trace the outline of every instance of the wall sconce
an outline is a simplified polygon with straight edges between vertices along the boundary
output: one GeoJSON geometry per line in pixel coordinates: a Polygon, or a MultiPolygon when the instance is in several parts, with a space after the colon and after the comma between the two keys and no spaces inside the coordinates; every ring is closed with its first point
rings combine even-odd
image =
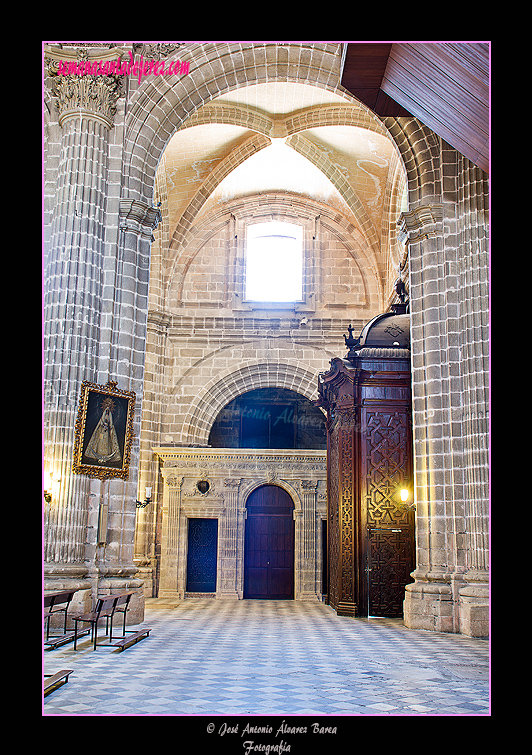
{"type": "Polygon", "coordinates": [[[52,500],[53,495],[57,495],[58,489],[58,484],[59,480],[54,479],[51,473],[47,472],[44,476],[44,500],[49,504],[52,500]]]}
{"type": "Polygon", "coordinates": [[[409,503],[410,493],[409,488],[401,488],[399,492],[399,496],[401,501],[401,506],[406,509],[413,511],[417,509],[413,502],[409,503]]]}
{"type": "Polygon", "coordinates": [[[138,500],[136,500],[136,508],[145,508],[151,502],[151,498],[152,488],[150,487],[146,487],[145,491],[145,495],[146,497],[144,502],[142,502],[138,500]]]}

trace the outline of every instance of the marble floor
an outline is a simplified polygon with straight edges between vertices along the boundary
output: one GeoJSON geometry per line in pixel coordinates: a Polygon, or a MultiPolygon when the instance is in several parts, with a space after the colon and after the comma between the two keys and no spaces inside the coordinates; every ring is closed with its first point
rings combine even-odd
{"type": "Polygon", "coordinates": [[[148,599],[143,626],[152,629],[147,638],[121,652],[108,646],[93,650],[89,637],[81,639],[75,652],[72,643],[43,653],[44,675],[71,668],[70,681],[44,697],[43,716],[175,716],[198,717],[214,736],[229,738],[229,733],[221,730],[234,717],[240,730],[256,717],[300,717],[310,721],[319,716],[324,726],[340,717],[343,725],[354,716],[490,716],[489,681],[489,644],[487,640],[407,629],[396,619],[338,617],[331,607],[319,602],[191,599],[179,601],[148,599]]]}

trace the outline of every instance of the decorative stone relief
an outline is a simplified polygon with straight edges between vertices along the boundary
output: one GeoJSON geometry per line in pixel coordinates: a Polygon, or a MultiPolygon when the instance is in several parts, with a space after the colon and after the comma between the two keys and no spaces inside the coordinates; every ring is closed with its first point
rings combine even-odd
{"type": "Polygon", "coordinates": [[[186,448],[165,448],[154,449],[162,465],[161,471],[169,495],[177,488],[181,487],[181,497],[175,508],[168,511],[168,516],[174,519],[164,525],[169,532],[177,531],[179,525],[179,536],[168,540],[174,550],[165,552],[165,560],[161,562],[161,584],[165,585],[164,595],[170,595],[168,585],[173,584],[174,595],[185,596],[187,558],[187,518],[218,518],[218,576],[216,597],[241,599],[243,595],[245,521],[247,513],[246,502],[250,493],[260,485],[275,484],[286,489],[294,503],[294,519],[296,523],[294,575],[295,599],[314,600],[321,598],[321,569],[322,529],[316,526],[317,517],[325,516],[325,495],[317,493],[326,489],[326,451],[305,452],[290,450],[277,450],[268,453],[263,450],[250,451],[186,448]],[[198,487],[198,482],[209,482],[209,488],[203,492],[198,487]]]}

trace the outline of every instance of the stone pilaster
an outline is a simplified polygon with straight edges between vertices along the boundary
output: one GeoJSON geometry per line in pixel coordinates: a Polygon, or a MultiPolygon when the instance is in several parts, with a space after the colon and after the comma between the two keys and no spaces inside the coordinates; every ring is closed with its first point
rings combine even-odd
{"type": "Polygon", "coordinates": [[[300,480],[302,507],[301,516],[296,517],[296,537],[299,542],[298,552],[300,557],[299,576],[299,585],[298,600],[318,600],[317,588],[319,583],[317,577],[316,566],[318,562],[316,548],[317,543],[316,524],[317,480],[300,480]]]}
{"type": "Polygon", "coordinates": [[[181,493],[183,477],[175,474],[172,469],[167,470],[163,469],[164,485],[162,512],[161,552],[161,575],[158,596],[169,598],[184,598],[184,585],[179,590],[178,583],[178,577],[181,520],[181,493]]]}
{"type": "Polygon", "coordinates": [[[238,599],[239,595],[237,580],[237,571],[235,567],[237,559],[238,533],[238,518],[237,511],[241,478],[226,478],[222,481],[224,485],[225,517],[220,521],[219,542],[219,561],[220,565],[217,597],[238,599]]]}

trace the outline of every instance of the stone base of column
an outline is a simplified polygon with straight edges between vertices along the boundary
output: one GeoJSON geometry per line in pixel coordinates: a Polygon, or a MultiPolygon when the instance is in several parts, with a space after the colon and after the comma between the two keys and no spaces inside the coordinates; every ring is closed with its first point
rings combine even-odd
{"type": "Polygon", "coordinates": [[[173,600],[184,600],[185,595],[185,591],[181,590],[166,588],[160,588],[156,597],[161,598],[173,600]]]}
{"type": "Polygon", "coordinates": [[[231,600],[239,600],[243,597],[235,590],[224,589],[216,591],[216,599],[231,600]]]}
{"type": "Polygon", "coordinates": [[[98,585],[98,595],[109,595],[121,592],[131,591],[135,592],[130,601],[126,619],[126,625],[134,625],[142,623],[144,619],[145,606],[144,585],[143,580],[132,578],[108,577],[99,580],[98,585]]]}
{"type": "Polygon", "coordinates": [[[145,598],[149,598],[154,597],[155,581],[154,575],[156,570],[151,566],[138,566],[137,578],[143,581],[143,590],[145,598]]]}
{"type": "Polygon", "coordinates": [[[480,582],[471,582],[460,589],[459,593],[460,609],[460,632],[465,635],[473,637],[486,638],[489,636],[490,615],[489,602],[489,587],[487,580],[480,582]]]}
{"type": "Polygon", "coordinates": [[[432,581],[417,581],[412,584],[406,585],[403,607],[404,625],[409,628],[438,632],[455,633],[459,631],[456,625],[452,588],[449,583],[432,581]]]}
{"type": "Polygon", "coordinates": [[[295,600],[305,602],[313,602],[317,601],[322,602],[322,597],[313,591],[301,591],[295,596],[295,600]]]}
{"type": "Polygon", "coordinates": [[[472,575],[456,574],[447,576],[449,580],[432,578],[429,574],[417,579],[414,583],[406,586],[404,605],[404,625],[410,628],[437,632],[458,633],[473,637],[489,637],[489,589],[486,575],[472,575]]]}
{"type": "MultiPolygon", "coordinates": [[[[75,593],[69,607],[68,615],[80,614],[92,610],[92,583],[87,577],[87,568],[82,565],[61,564],[55,563],[53,564],[45,564],[43,572],[43,589],[45,594],[62,590],[76,589],[75,593]]],[[[54,632],[58,630],[62,631],[64,627],[64,615],[60,613],[50,619],[50,629],[54,632]]],[[[74,623],[67,620],[67,629],[74,629],[74,623]]]]}

